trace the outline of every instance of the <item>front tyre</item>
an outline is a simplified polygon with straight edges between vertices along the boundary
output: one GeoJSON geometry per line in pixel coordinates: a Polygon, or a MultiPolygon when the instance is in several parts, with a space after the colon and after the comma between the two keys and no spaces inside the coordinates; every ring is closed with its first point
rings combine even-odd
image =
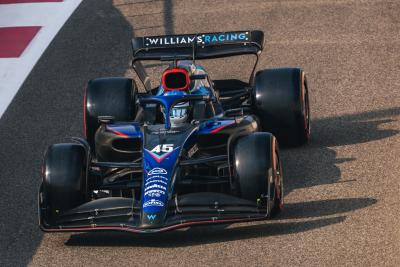
{"type": "Polygon", "coordinates": [[[284,201],[283,200],[283,175],[281,161],[279,155],[279,149],[277,143],[275,147],[274,166],[273,171],[275,175],[274,183],[272,184],[273,190],[270,191],[274,194],[271,198],[272,205],[270,211],[270,217],[273,217],[280,213],[283,208],[284,201]]]}
{"type": "Polygon", "coordinates": [[[234,165],[236,186],[238,189],[240,197],[255,202],[263,207],[267,209],[268,216],[273,216],[279,213],[283,206],[283,178],[278,145],[276,139],[272,134],[264,132],[259,132],[240,138],[237,142],[234,148],[234,165]]]}
{"type": "Polygon", "coordinates": [[[87,183],[86,177],[87,161],[87,157],[85,149],[83,145],[71,143],[65,143],[63,144],[56,144],[49,147],[45,155],[43,170],[42,182],[39,195],[39,206],[46,222],[50,224],[55,221],[60,214],[83,203],[86,199],[87,183]]]}

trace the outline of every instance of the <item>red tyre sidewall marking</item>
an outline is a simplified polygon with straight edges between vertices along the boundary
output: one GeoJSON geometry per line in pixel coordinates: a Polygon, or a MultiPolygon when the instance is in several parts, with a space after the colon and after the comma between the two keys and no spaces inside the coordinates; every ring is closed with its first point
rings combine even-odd
{"type": "Polygon", "coordinates": [[[282,181],[279,181],[281,173],[281,171],[280,166],[277,166],[277,141],[275,137],[273,137],[272,140],[272,159],[273,169],[273,173],[275,177],[275,183],[274,181],[275,187],[275,197],[280,194],[280,207],[283,208],[283,200],[282,202],[283,196],[283,192],[281,192],[280,185],[282,181]],[[279,168],[279,178],[277,173],[278,171],[278,169],[276,168],[279,168]]]}
{"type": "Polygon", "coordinates": [[[303,113],[304,121],[304,127],[306,131],[307,139],[307,141],[310,137],[310,130],[309,123],[307,117],[309,117],[308,106],[307,108],[306,103],[305,84],[305,74],[302,70],[301,72],[301,94],[302,104],[304,107],[304,115],[303,113]]]}

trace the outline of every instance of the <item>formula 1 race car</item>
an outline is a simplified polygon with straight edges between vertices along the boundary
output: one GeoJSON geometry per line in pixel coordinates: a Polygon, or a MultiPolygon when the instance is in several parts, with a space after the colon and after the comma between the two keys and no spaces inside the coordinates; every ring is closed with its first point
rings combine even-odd
{"type": "Polygon", "coordinates": [[[45,232],[111,230],[118,230],[139,233],[158,232],[201,224],[228,223],[266,219],[280,212],[283,206],[283,178],[278,143],[285,146],[297,146],[307,143],[310,137],[309,99],[305,73],[299,68],[283,68],[255,71],[259,55],[263,49],[264,35],[261,31],[232,32],[140,37],[132,39],[133,55],[132,65],[144,90],[140,90],[131,78],[100,78],[89,81],[85,94],[84,111],[85,138],[73,138],[71,142],[51,145],[45,155],[38,203],[40,228],[45,232]],[[234,80],[211,80],[210,74],[195,61],[199,60],[235,56],[239,55],[255,55],[257,60],[248,81],[234,80]],[[155,87],[151,86],[144,63],[148,60],[155,60],[168,65],[161,75],[161,82],[155,87]]]}

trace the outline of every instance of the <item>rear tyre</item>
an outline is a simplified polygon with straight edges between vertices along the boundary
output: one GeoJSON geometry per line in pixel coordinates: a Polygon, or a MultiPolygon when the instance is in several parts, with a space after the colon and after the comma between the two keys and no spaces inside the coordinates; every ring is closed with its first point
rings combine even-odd
{"type": "Polygon", "coordinates": [[[307,143],[310,137],[310,112],[308,88],[305,74],[301,69],[295,68],[281,68],[279,69],[268,69],[257,72],[255,80],[254,101],[254,106],[255,112],[260,119],[263,130],[273,133],[277,138],[280,144],[286,146],[298,146],[307,143]]]}
{"type": "Polygon", "coordinates": [[[93,152],[95,148],[94,143],[95,134],[100,125],[98,118],[100,116],[112,116],[115,121],[131,121],[135,119],[136,113],[136,94],[137,90],[136,85],[132,79],[124,78],[115,77],[111,78],[99,78],[89,81],[85,94],[84,107],[84,121],[85,133],[87,140],[90,145],[93,152]]]}
{"type": "Polygon", "coordinates": [[[51,222],[55,220],[57,216],[65,211],[75,207],[83,203],[86,197],[87,183],[86,179],[87,161],[86,162],[87,157],[84,145],[69,143],[63,144],[56,144],[49,147],[45,155],[43,170],[43,177],[39,201],[39,205],[45,213],[45,218],[47,222],[51,222]]]}
{"type": "Polygon", "coordinates": [[[275,215],[280,212],[283,204],[283,194],[282,173],[280,165],[278,145],[276,139],[272,134],[264,132],[259,132],[240,138],[237,142],[234,149],[234,166],[236,177],[236,186],[239,190],[240,197],[257,203],[263,206],[269,204],[269,206],[265,206],[268,210],[268,216],[275,215]]]}

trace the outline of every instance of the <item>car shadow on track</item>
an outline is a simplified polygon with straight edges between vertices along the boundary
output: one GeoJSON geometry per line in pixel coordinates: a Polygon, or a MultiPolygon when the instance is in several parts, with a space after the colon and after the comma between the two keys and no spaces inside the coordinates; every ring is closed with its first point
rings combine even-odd
{"type": "MultiPolygon", "coordinates": [[[[342,199],[332,199],[286,204],[284,212],[275,220],[265,222],[235,226],[231,228],[224,225],[193,227],[186,231],[178,231],[165,233],[134,236],[128,233],[102,233],[98,232],[78,234],[74,234],[66,241],[66,245],[73,246],[145,246],[168,247],[186,246],[211,243],[296,233],[303,232],[343,222],[347,217],[345,213],[371,206],[378,201],[373,198],[346,198],[342,199]]],[[[287,193],[294,190],[319,185],[353,181],[341,181],[341,172],[337,164],[352,160],[358,160],[354,158],[337,158],[336,153],[331,147],[363,143],[390,137],[399,133],[399,130],[383,129],[379,128],[382,124],[394,121],[394,117],[400,115],[400,107],[382,110],[313,120],[313,138],[311,144],[300,148],[283,150],[282,157],[285,164],[285,187],[287,193]]]]}
{"type": "Polygon", "coordinates": [[[313,120],[312,123],[312,139],[309,145],[293,149],[285,149],[281,151],[282,161],[284,165],[285,187],[286,194],[298,188],[304,188],[313,186],[343,182],[351,182],[356,180],[340,181],[341,173],[337,164],[357,160],[357,158],[337,158],[337,153],[331,148],[340,146],[358,144],[387,138],[398,134],[400,130],[390,129],[382,129],[381,126],[394,121],[394,117],[400,115],[400,107],[374,111],[313,120]]]}

